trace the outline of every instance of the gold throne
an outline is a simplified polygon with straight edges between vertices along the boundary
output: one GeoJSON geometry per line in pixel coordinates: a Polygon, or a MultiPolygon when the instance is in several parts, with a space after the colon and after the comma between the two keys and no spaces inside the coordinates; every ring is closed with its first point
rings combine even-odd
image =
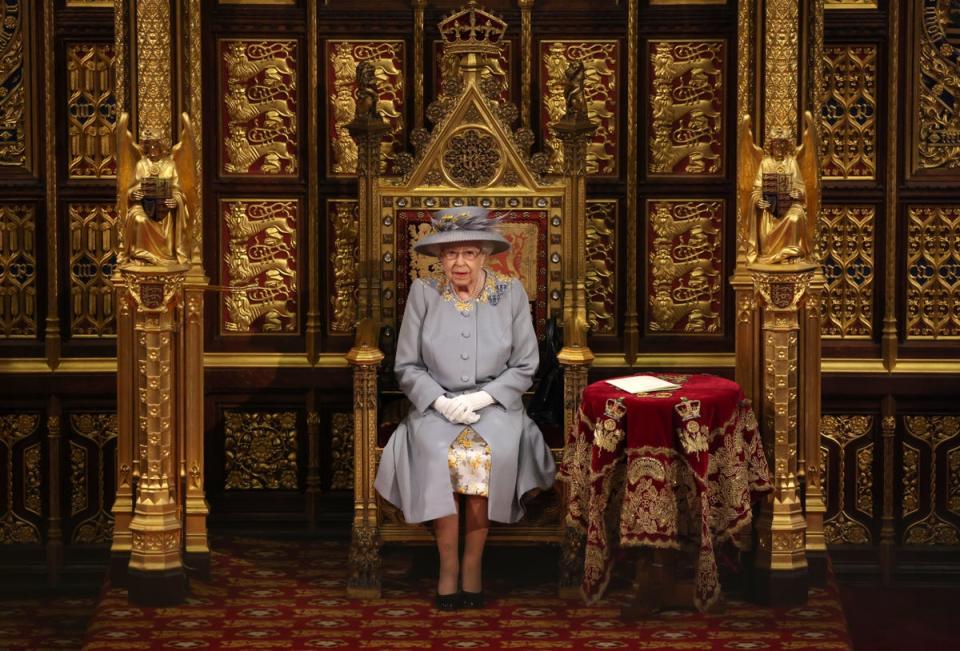
{"type": "MultiPolygon", "coordinates": [[[[359,245],[360,251],[357,337],[347,358],[354,370],[355,498],[348,594],[372,598],[380,596],[380,546],[384,543],[433,541],[429,526],[404,523],[401,512],[378,497],[373,485],[382,447],[395,426],[406,414],[407,403],[393,381],[391,348],[412,279],[438,271],[436,261],[413,252],[413,244],[428,231],[431,211],[450,206],[477,205],[489,208],[493,216],[502,216],[501,229],[513,247],[490,262],[494,269],[521,279],[530,299],[536,334],[543,339],[549,317],[563,318],[566,344],[559,357],[566,375],[563,427],[541,427],[558,463],[563,451],[564,434],[573,424],[591,356],[585,344],[586,303],[584,293],[585,243],[583,181],[586,137],[592,129],[582,112],[572,111],[567,126],[564,173],[545,176],[547,156],[529,153],[534,138],[531,130],[511,128],[517,117],[517,107],[503,100],[503,85],[496,73],[506,22],[470,3],[438,24],[444,40],[444,74],[439,95],[426,111],[433,130],[417,128],[408,135],[416,153],[396,156],[392,176],[381,175],[380,142],[387,130],[372,101],[375,81],[367,70],[358,68],[357,116],[348,127],[358,146],[359,245]]],[[[490,528],[491,543],[560,544],[564,541],[564,489],[560,485],[535,499],[521,523],[490,528]]],[[[579,586],[574,562],[561,575],[561,585],[579,586]]]]}

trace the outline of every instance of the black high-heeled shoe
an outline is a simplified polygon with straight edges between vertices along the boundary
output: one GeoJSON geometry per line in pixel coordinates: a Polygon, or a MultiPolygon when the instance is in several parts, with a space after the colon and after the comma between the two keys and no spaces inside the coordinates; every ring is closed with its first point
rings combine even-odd
{"type": "Polygon", "coordinates": [[[435,606],[437,610],[448,611],[457,610],[460,606],[460,600],[459,593],[454,593],[443,595],[439,593],[435,593],[435,606]]]}
{"type": "Polygon", "coordinates": [[[485,599],[483,591],[476,592],[460,591],[460,607],[468,609],[479,609],[484,607],[485,603],[485,599]]]}

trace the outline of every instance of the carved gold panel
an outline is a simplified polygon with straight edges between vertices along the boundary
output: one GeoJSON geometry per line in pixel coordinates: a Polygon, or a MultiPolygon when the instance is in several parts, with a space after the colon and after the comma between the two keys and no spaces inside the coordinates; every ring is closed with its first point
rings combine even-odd
{"type": "Polygon", "coordinates": [[[352,490],[354,486],[354,417],[353,413],[333,413],[331,424],[331,490],[352,490]]]}
{"type": "Polygon", "coordinates": [[[13,338],[32,337],[37,334],[37,272],[38,246],[36,230],[35,209],[32,205],[18,204],[0,204],[0,337],[13,338]]]}
{"type": "Polygon", "coordinates": [[[874,426],[873,415],[831,415],[821,416],[821,440],[830,441],[837,450],[837,495],[836,500],[837,512],[824,521],[824,533],[828,544],[867,544],[872,538],[870,530],[865,524],[855,519],[848,510],[846,477],[849,465],[854,473],[854,493],[851,506],[868,518],[873,517],[873,443],[859,446],[858,441],[870,437],[874,426]]]}
{"type": "Polygon", "coordinates": [[[913,173],[918,175],[957,176],[960,165],[960,64],[960,15],[953,3],[940,0],[916,0],[914,15],[914,65],[920,69],[913,73],[912,124],[913,143],[910,149],[913,173]]]}
{"type": "Polygon", "coordinates": [[[70,315],[71,334],[76,337],[114,335],[115,331],[114,289],[110,281],[116,262],[118,227],[115,203],[102,204],[72,203],[68,205],[69,231],[70,315]]]}
{"type": "Polygon", "coordinates": [[[172,3],[168,0],[139,0],[130,6],[136,8],[136,28],[134,32],[136,43],[137,82],[135,86],[137,94],[139,140],[143,141],[150,130],[169,143],[171,131],[174,54],[171,44],[173,31],[171,24],[172,3]]]}
{"type": "Polygon", "coordinates": [[[346,127],[354,119],[356,99],[356,66],[362,61],[370,61],[374,67],[379,95],[377,110],[391,128],[381,144],[381,173],[393,174],[393,162],[402,145],[404,130],[403,107],[406,95],[404,42],[399,40],[356,40],[328,40],[325,47],[327,107],[328,175],[336,177],[351,176],[355,174],[357,162],[357,147],[346,127]]]}
{"type": "Polygon", "coordinates": [[[5,501],[0,506],[0,544],[16,544],[39,543],[41,539],[39,529],[36,524],[28,519],[27,512],[39,516],[40,477],[42,470],[40,466],[40,457],[38,453],[28,453],[35,447],[28,443],[28,439],[37,439],[40,420],[38,414],[0,414],[0,458],[5,460],[0,477],[4,484],[5,501]],[[14,486],[15,469],[16,465],[21,465],[22,491],[15,491],[14,486]],[[15,497],[19,492],[21,496],[19,505],[15,497]]]}
{"type": "Polygon", "coordinates": [[[222,236],[221,269],[223,283],[231,289],[222,293],[222,333],[229,334],[296,333],[299,329],[298,306],[298,245],[297,230],[299,203],[297,199],[231,199],[220,201],[220,213],[223,217],[222,236]]]}
{"type": "Polygon", "coordinates": [[[948,479],[947,506],[948,510],[960,517],[960,448],[955,448],[950,450],[947,456],[947,465],[948,479]]]}
{"type": "Polygon", "coordinates": [[[220,55],[220,114],[222,138],[221,171],[227,175],[284,177],[297,177],[299,169],[299,140],[298,111],[300,107],[297,69],[299,64],[298,41],[290,39],[221,39],[218,44],[220,55]]]}
{"type": "Polygon", "coordinates": [[[297,414],[293,411],[269,412],[254,412],[224,410],[225,430],[225,489],[288,489],[293,490],[298,488],[297,443],[297,414]]]}
{"type": "Polygon", "coordinates": [[[722,175],[725,134],[723,128],[725,45],[724,41],[652,40],[648,43],[650,96],[648,166],[650,175],[722,175]]]}
{"type": "Polygon", "coordinates": [[[565,71],[571,61],[579,60],[584,63],[585,75],[584,87],[588,116],[598,127],[587,145],[587,173],[592,176],[617,176],[620,170],[619,159],[620,154],[618,121],[620,84],[619,42],[615,40],[545,40],[540,42],[540,92],[543,98],[541,125],[544,141],[550,152],[550,169],[558,173],[562,171],[563,147],[553,128],[565,112],[564,87],[565,71]]]}
{"type": "Polygon", "coordinates": [[[647,331],[651,333],[722,335],[723,264],[723,244],[722,240],[724,200],[657,199],[647,201],[648,244],[647,269],[649,304],[647,331]]]}
{"type": "MultiPolygon", "coordinates": [[[[905,431],[914,441],[918,442],[929,451],[929,482],[926,487],[929,494],[929,506],[927,514],[921,519],[909,525],[905,530],[903,542],[907,544],[930,545],[960,545],[960,527],[949,521],[941,515],[938,503],[941,495],[947,496],[948,503],[942,506],[949,511],[949,490],[950,474],[943,478],[938,477],[938,459],[942,454],[939,448],[953,446],[960,442],[960,416],[951,415],[941,416],[904,416],[905,431]]],[[[906,450],[908,444],[904,441],[904,481],[906,494],[907,459],[906,450]]]]}
{"type": "Polygon", "coordinates": [[[823,255],[823,270],[827,280],[827,288],[821,303],[821,333],[826,337],[849,339],[870,339],[873,333],[874,305],[874,284],[876,268],[875,247],[876,218],[875,207],[871,205],[826,205],[822,206],[820,222],[820,244],[823,255]]]}
{"type": "Polygon", "coordinates": [[[87,474],[88,470],[87,455],[87,449],[74,441],[70,441],[70,471],[69,476],[71,500],[70,515],[74,516],[88,509],[89,503],[87,485],[87,474]]]}
{"type": "Polygon", "coordinates": [[[764,5],[763,55],[764,125],[764,142],[769,142],[771,129],[775,127],[784,128],[795,134],[797,125],[800,73],[798,67],[800,53],[799,36],[799,0],[765,0],[764,5]]]}
{"type": "Polygon", "coordinates": [[[113,8],[115,0],[66,0],[66,7],[96,7],[113,8]]]}
{"type": "Polygon", "coordinates": [[[876,178],[877,134],[876,125],[877,103],[877,45],[851,45],[829,45],[824,48],[824,78],[827,86],[821,110],[821,170],[824,179],[869,180],[876,178]]]}
{"type": "Polygon", "coordinates": [[[616,322],[617,234],[618,212],[618,202],[614,200],[587,200],[586,205],[586,269],[585,286],[588,305],[587,313],[591,335],[615,335],[617,331],[616,322]]]}
{"type": "Polygon", "coordinates": [[[71,516],[86,516],[72,527],[71,542],[79,544],[89,544],[109,542],[112,537],[114,519],[110,510],[114,491],[114,464],[118,431],[117,415],[113,413],[76,413],[69,416],[70,470],[71,516]],[[96,494],[90,494],[91,480],[96,494]]]}
{"type": "Polygon", "coordinates": [[[906,517],[918,511],[920,498],[919,485],[919,472],[920,450],[905,441],[902,445],[902,516],[906,517]]]}
{"type": "Polygon", "coordinates": [[[907,241],[906,297],[907,303],[907,337],[917,339],[960,339],[960,243],[960,206],[908,206],[907,241]]]}
{"type": "Polygon", "coordinates": [[[33,102],[31,87],[34,72],[32,68],[30,41],[32,26],[31,2],[20,0],[7,0],[0,5],[0,148],[0,166],[32,169],[32,156],[33,122],[31,118],[33,102]]]}
{"type": "MultiPolygon", "coordinates": [[[[481,79],[484,83],[490,76],[495,76],[502,85],[502,90],[498,98],[502,104],[511,100],[512,41],[505,40],[496,58],[490,60],[488,66],[481,71],[481,79]]],[[[443,79],[452,78],[456,79],[458,74],[459,58],[455,55],[443,56],[443,40],[433,40],[434,88],[439,90],[443,79]]]]}
{"type": "Polygon", "coordinates": [[[114,43],[85,43],[70,43],[67,48],[67,103],[66,112],[68,128],[68,173],[71,178],[116,178],[116,167],[114,129],[117,118],[117,109],[113,86],[114,72],[114,43]]]}
{"type": "Polygon", "coordinates": [[[330,245],[327,253],[330,263],[329,272],[332,284],[329,288],[330,311],[331,317],[328,321],[330,333],[347,334],[354,330],[357,317],[358,264],[359,260],[358,207],[357,200],[332,200],[327,200],[328,232],[330,245]]]}

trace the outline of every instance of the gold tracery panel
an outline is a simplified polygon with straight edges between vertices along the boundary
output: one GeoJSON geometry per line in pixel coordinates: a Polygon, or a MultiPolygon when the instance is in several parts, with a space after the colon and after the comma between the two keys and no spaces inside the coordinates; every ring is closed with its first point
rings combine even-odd
{"type": "MultiPolygon", "coordinates": [[[[960,545],[960,527],[943,517],[942,510],[949,510],[949,501],[943,505],[942,496],[949,494],[946,485],[951,476],[942,477],[938,470],[938,459],[946,450],[956,446],[960,438],[960,417],[953,415],[933,416],[932,415],[904,416],[905,429],[909,439],[919,445],[914,449],[918,453],[912,458],[904,453],[904,489],[906,494],[908,488],[906,484],[908,458],[913,465],[911,476],[917,478],[925,465],[928,466],[928,482],[915,483],[911,489],[919,495],[921,490],[929,495],[929,504],[921,507],[927,514],[905,528],[903,539],[904,544],[925,545],[960,545]],[[926,459],[926,463],[917,463],[917,458],[926,459]]],[[[904,516],[907,516],[907,502],[904,498],[904,516]]],[[[909,445],[905,439],[904,450],[909,445]]]]}
{"type": "Polygon", "coordinates": [[[225,428],[225,489],[298,489],[298,479],[297,413],[293,411],[263,412],[224,410],[225,428]]]}
{"type": "Polygon", "coordinates": [[[33,1],[9,0],[0,5],[0,147],[0,166],[31,168],[31,136],[34,128],[31,118],[33,112],[27,110],[33,105],[29,90],[33,73],[30,60],[31,8],[33,1]]]}
{"type": "Polygon", "coordinates": [[[117,117],[113,83],[115,47],[112,43],[71,43],[67,49],[67,108],[69,157],[68,171],[70,178],[112,178],[116,176],[114,128],[117,117]]]}
{"type": "Polygon", "coordinates": [[[6,462],[0,470],[0,478],[4,483],[5,500],[0,505],[0,544],[40,543],[40,531],[36,524],[28,519],[28,512],[39,515],[30,504],[32,495],[39,491],[39,483],[30,479],[39,477],[39,455],[31,460],[29,440],[37,438],[40,420],[39,415],[31,413],[0,414],[0,450],[6,462]],[[14,483],[15,473],[23,477],[24,485],[22,503],[18,504],[15,498],[14,483]],[[14,471],[19,460],[20,473],[14,471]]]}
{"type": "Polygon", "coordinates": [[[618,204],[617,200],[588,200],[586,204],[586,259],[587,263],[585,283],[588,305],[588,322],[592,335],[612,335],[617,333],[616,314],[616,284],[618,268],[617,259],[617,236],[618,204]]]}
{"type": "Polygon", "coordinates": [[[0,204],[0,337],[31,337],[37,334],[37,267],[38,245],[36,237],[35,207],[24,204],[0,204]]]}
{"type": "Polygon", "coordinates": [[[907,334],[908,338],[927,339],[960,338],[960,250],[957,245],[960,240],[960,206],[927,205],[923,206],[909,206],[907,212],[907,334]]]}
{"type": "Polygon", "coordinates": [[[583,61],[585,73],[585,92],[588,116],[598,127],[587,147],[587,174],[594,176],[617,176],[619,172],[619,153],[618,102],[620,85],[619,42],[615,40],[583,40],[579,41],[545,40],[540,43],[541,71],[540,89],[543,99],[543,109],[541,113],[541,126],[545,144],[549,147],[551,171],[562,171],[563,147],[552,127],[565,113],[564,87],[564,74],[571,61],[583,61]]]}
{"type": "Polygon", "coordinates": [[[873,335],[875,260],[875,207],[871,205],[824,205],[821,214],[821,248],[823,252],[823,270],[827,280],[827,289],[821,305],[822,312],[821,331],[824,336],[851,339],[868,339],[873,335]]]}
{"type": "Polygon", "coordinates": [[[116,262],[118,223],[115,203],[104,204],[72,203],[68,206],[69,227],[70,318],[72,336],[102,336],[115,334],[115,319],[114,288],[110,281],[116,262]]]}
{"type": "Polygon", "coordinates": [[[358,264],[359,260],[358,203],[353,199],[332,199],[327,201],[328,231],[330,244],[328,250],[329,268],[331,283],[328,287],[331,317],[328,321],[330,333],[346,334],[354,331],[357,315],[358,264]]]}
{"type": "Polygon", "coordinates": [[[829,45],[824,48],[824,77],[827,87],[821,115],[822,134],[821,139],[821,166],[823,177],[829,179],[870,180],[876,177],[877,135],[876,124],[877,102],[877,45],[829,45]]]}
{"type": "MultiPolygon", "coordinates": [[[[863,444],[863,439],[868,439],[874,428],[874,417],[870,415],[823,415],[821,422],[821,436],[826,446],[824,459],[835,460],[830,465],[837,469],[832,472],[836,478],[836,496],[837,512],[824,522],[824,531],[828,544],[868,544],[872,538],[870,528],[851,514],[855,510],[870,519],[873,515],[873,442],[863,444]],[[848,498],[847,475],[852,469],[854,473],[854,489],[852,499],[848,498]]],[[[830,501],[835,500],[831,494],[830,501]]]]}
{"type": "Polygon", "coordinates": [[[114,519],[109,509],[112,504],[113,467],[118,426],[116,413],[81,413],[69,415],[70,472],[71,516],[87,515],[73,527],[71,540],[75,543],[86,544],[109,542],[112,537],[114,519]],[[89,466],[95,465],[96,475],[92,474],[94,469],[89,466]],[[90,492],[92,482],[95,493],[90,492]],[[90,513],[91,501],[93,509],[90,513]]]}
{"type": "Polygon", "coordinates": [[[915,49],[913,60],[920,69],[913,73],[913,124],[912,169],[915,174],[930,173],[956,176],[960,165],[960,139],[957,135],[960,130],[960,73],[960,14],[954,7],[954,3],[937,0],[914,0],[915,49]]]}

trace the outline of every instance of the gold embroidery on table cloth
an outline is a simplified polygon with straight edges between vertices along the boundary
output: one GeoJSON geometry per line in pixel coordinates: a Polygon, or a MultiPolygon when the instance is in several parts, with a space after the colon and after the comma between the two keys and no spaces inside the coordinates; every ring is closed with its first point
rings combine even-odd
{"type": "Polygon", "coordinates": [[[490,448],[486,441],[470,427],[465,427],[451,445],[448,452],[448,462],[453,492],[466,495],[488,496],[491,465],[492,465],[490,448]]]}

